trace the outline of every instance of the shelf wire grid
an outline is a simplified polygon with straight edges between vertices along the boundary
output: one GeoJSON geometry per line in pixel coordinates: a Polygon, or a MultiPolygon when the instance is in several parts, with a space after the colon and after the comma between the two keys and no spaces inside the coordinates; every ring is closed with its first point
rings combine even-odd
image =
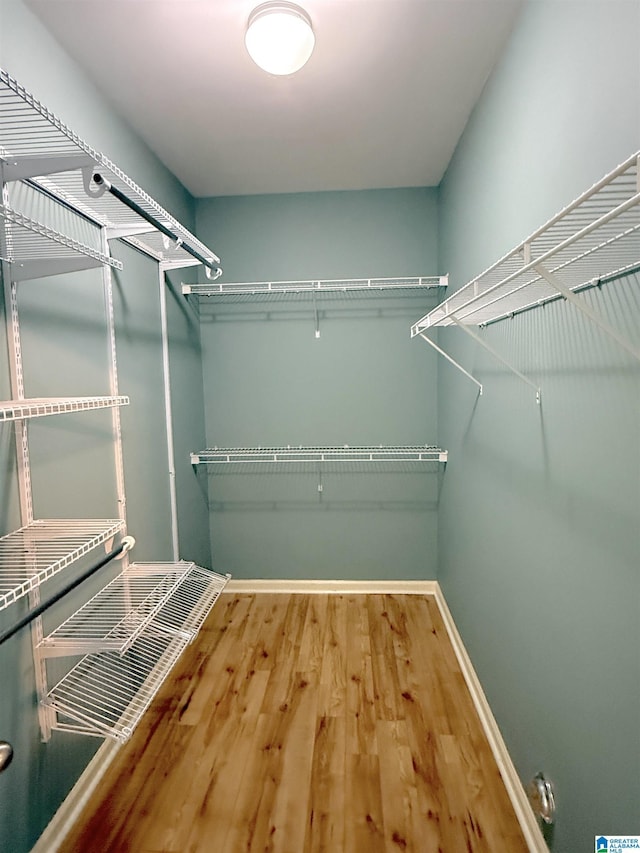
{"type": "Polygon", "coordinates": [[[640,155],[636,154],[591,188],[483,273],[453,294],[411,327],[412,337],[431,327],[452,325],[457,321],[465,324],[484,325],[558,298],[558,292],[536,267],[557,276],[568,289],[578,291],[587,285],[628,272],[640,263],[640,184],[638,164],[640,155]]]}
{"type": "MultiPolygon", "coordinates": [[[[4,70],[0,68],[0,157],[17,159],[36,156],[52,163],[62,156],[85,155],[87,165],[102,174],[108,181],[135,201],[140,207],[175,233],[179,240],[186,242],[214,263],[219,263],[219,258],[111,161],[84,141],[4,70]]],[[[107,193],[98,197],[86,195],[82,169],[76,169],[55,173],[55,179],[48,175],[37,177],[36,183],[104,227],[122,231],[127,240],[151,256],[170,265],[185,266],[198,262],[175,243],[165,243],[160,235],[144,220],[107,193]],[[126,232],[133,232],[133,236],[127,236],[126,232]]]]}
{"type": "Polygon", "coordinates": [[[127,740],[184,649],[200,628],[229,578],[184,561],[174,563],[139,563],[130,565],[128,573],[137,578],[152,577],[162,571],[182,575],[181,580],[134,641],[123,654],[110,650],[85,656],[49,692],[45,704],[55,709],[59,717],[55,728],[81,733],[127,740]]]}
{"type": "Polygon", "coordinates": [[[34,522],[0,538],[0,610],[4,609],[83,556],[114,537],[125,526],[122,520],[107,520],[85,519],[77,520],[57,519],[35,520],[34,522]]]}
{"type": "Polygon", "coordinates": [[[128,396],[120,395],[118,396],[102,396],[58,398],[31,398],[20,400],[14,400],[0,401],[0,422],[10,421],[93,410],[128,405],[130,401],[128,396]]]}
{"type": "Polygon", "coordinates": [[[447,287],[447,276],[417,276],[411,277],[352,279],[283,281],[210,283],[200,284],[182,284],[182,293],[208,297],[221,297],[225,296],[279,294],[330,293],[357,292],[362,293],[388,291],[421,290],[447,287]]]}
{"type": "Polygon", "coordinates": [[[186,566],[156,566],[153,572],[141,573],[130,567],[117,576],[90,599],[77,611],[43,639],[41,646],[49,656],[55,656],[113,650],[121,654],[129,648],[186,578],[187,568],[186,566]]]}
{"type": "Polygon", "coordinates": [[[108,736],[121,741],[128,739],[187,644],[188,639],[180,635],[147,632],[138,638],[123,656],[113,651],[90,654],[81,659],[71,671],[52,688],[44,702],[57,711],[57,720],[53,728],[101,737],[108,736]]]}
{"type": "Polygon", "coordinates": [[[446,462],[448,452],[432,445],[376,446],[303,446],[240,448],[210,448],[191,454],[191,464],[202,464],[221,465],[237,463],[287,463],[358,462],[364,463],[373,462],[446,462]]]}
{"type": "Polygon", "coordinates": [[[109,265],[120,270],[124,268],[122,263],[86,245],[32,219],[4,205],[0,205],[0,216],[5,220],[9,233],[6,245],[12,249],[0,259],[12,264],[20,264],[36,261],[74,258],[80,255],[95,261],[97,265],[109,265]]]}

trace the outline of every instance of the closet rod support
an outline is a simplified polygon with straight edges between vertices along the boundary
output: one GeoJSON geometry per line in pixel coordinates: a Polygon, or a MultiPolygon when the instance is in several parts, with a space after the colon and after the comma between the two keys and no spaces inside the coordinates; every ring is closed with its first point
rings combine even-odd
{"type": "Polygon", "coordinates": [[[424,340],[435,350],[467,377],[478,386],[479,391],[479,395],[483,395],[483,385],[470,373],[464,368],[447,353],[436,344],[423,332],[418,332],[419,336],[424,340]]]}
{"type": "Polygon", "coordinates": [[[125,536],[117,547],[108,553],[100,560],[52,596],[34,608],[0,635],[0,646],[34,620],[100,569],[115,559],[123,557],[135,544],[135,539],[131,536],[125,536]]]}
{"type": "MultiPolygon", "coordinates": [[[[207,269],[213,273],[215,279],[223,273],[221,266],[206,258],[188,244],[184,242],[166,226],[104,178],[100,173],[93,173],[92,180],[99,190],[105,190],[139,216],[148,222],[160,232],[193,257],[207,269]]],[[[90,195],[92,190],[87,189],[90,195]]]]}

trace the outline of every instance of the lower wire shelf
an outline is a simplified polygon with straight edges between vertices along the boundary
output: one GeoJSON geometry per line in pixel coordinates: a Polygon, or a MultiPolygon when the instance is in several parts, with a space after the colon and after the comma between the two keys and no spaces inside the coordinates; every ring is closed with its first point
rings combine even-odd
{"type": "Polygon", "coordinates": [[[155,600],[152,616],[123,654],[113,648],[85,655],[49,692],[43,703],[56,711],[55,729],[99,737],[110,737],[120,741],[128,739],[183,651],[196,635],[229,579],[228,575],[221,575],[187,562],[132,564],[126,572],[136,578],[152,577],[164,571],[167,577],[179,576],[170,595],[155,600]]]}

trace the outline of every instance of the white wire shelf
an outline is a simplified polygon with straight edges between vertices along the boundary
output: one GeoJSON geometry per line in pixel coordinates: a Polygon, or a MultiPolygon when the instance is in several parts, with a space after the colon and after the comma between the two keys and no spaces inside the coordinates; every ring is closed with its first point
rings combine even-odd
{"type": "Polygon", "coordinates": [[[107,520],[85,519],[77,520],[49,519],[34,521],[30,524],[0,538],[0,610],[4,609],[86,554],[114,537],[125,526],[122,520],[107,520]]]}
{"type": "Polygon", "coordinates": [[[116,577],[72,615],[42,640],[40,646],[47,656],[60,656],[112,650],[122,654],[130,647],[186,577],[186,567],[155,567],[153,572],[140,573],[132,566],[116,577]]]}
{"type": "Polygon", "coordinates": [[[143,634],[123,656],[113,650],[84,656],[69,673],[50,690],[43,704],[56,710],[57,720],[53,727],[59,730],[100,737],[111,737],[122,742],[128,739],[188,643],[184,636],[156,632],[143,634]]]}
{"type": "Polygon", "coordinates": [[[205,284],[182,284],[182,294],[209,297],[235,296],[244,294],[253,295],[276,294],[331,293],[354,292],[363,294],[396,291],[431,289],[447,286],[448,276],[417,276],[411,277],[353,279],[259,282],[213,282],[205,284]]]}
{"type": "Polygon", "coordinates": [[[108,230],[108,236],[126,239],[142,251],[170,267],[183,267],[198,264],[197,260],[182,248],[180,243],[187,243],[212,263],[219,263],[219,258],[112,162],[85,142],[4,70],[0,68],[0,156],[4,161],[4,180],[33,179],[48,192],[65,201],[108,230]],[[87,192],[93,172],[98,172],[117,189],[124,193],[148,214],[156,219],[176,235],[177,242],[167,240],[144,219],[106,192],[98,196],[87,192]]]}
{"type": "Polygon", "coordinates": [[[431,445],[391,446],[344,446],[285,447],[245,448],[210,448],[191,454],[191,464],[222,465],[238,463],[263,463],[267,464],[288,463],[312,463],[333,462],[358,463],[381,462],[447,462],[448,451],[431,445]]]}
{"type": "Polygon", "coordinates": [[[229,578],[201,568],[192,563],[182,561],[177,563],[150,563],[132,564],[127,571],[131,579],[157,578],[157,574],[164,572],[167,578],[177,576],[178,580],[172,591],[157,598],[143,630],[123,653],[111,650],[86,655],[49,693],[44,703],[55,709],[58,717],[55,728],[100,737],[108,736],[123,741],[129,737],[182,652],[200,628],[229,578]]]}
{"type": "Polygon", "coordinates": [[[640,265],[640,153],[636,153],[593,186],[491,267],[446,299],[411,327],[412,338],[435,326],[446,326],[454,324],[485,325],[558,298],[560,291],[556,284],[571,292],[622,274],[640,265]]]}
{"type": "Polygon", "coordinates": [[[12,264],[11,276],[14,281],[30,279],[108,265],[120,270],[124,267],[121,262],[28,217],[0,203],[0,217],[4,219],[6,226],[6,238],[5,249],[0,255],[0,259],[12,264]]]}
{"type": "Polygon", "coordinates": [[[195,636],[229,578],[201,568],[190,562],[180,561],[176,563],[134,563],[109,583],[75,613],[42,640],[41,647],[49,657],[112,650],[123,654],[150,624],[190,640],[195,636]]]}
{"type": "Polygon", "coordinates": [[[119,396],[78,397],[60,398],[31,398],[20,400],[12,400],[0,401],[0,422],[10,421],[93,410],[125,405],[129,405],[129,396],[119,396]]]}

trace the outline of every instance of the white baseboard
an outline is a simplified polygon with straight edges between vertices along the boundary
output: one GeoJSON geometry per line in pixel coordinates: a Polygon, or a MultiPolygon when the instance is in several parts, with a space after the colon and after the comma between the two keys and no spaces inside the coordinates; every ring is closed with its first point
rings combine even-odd
{"type": "Polygon", "coordinates": [[[375,580],[353,581],[339,580],[255,579],[241,579],[232,578],[225,587],[225,593],[290,593],[311,594],[315,593],[334,594],[422,594],[435,594],[437,582],[432,580],[375,580]]]}
{"type": "MultiPolygon", "coordinates": [[[[463,675],[529,849],[530,853],[548,853],[548,848],[507,749],[479,680],[463,643],[438,582],[434,581],[359,581],[325,580],[247,579],[231,579],[225,587],[225,593],[265,593],[402,594],[434,595],[436,601],[463,675]]],[[[121,744],[108,739],[101,746],[33,848],[31,853],[56,853],[113,760],[121,744]]]]}
{"type": "Polygon", "coordinates": [[[81,775],[72,789],[58,809],[31,851],[31,853],[56,853],[77,820],[88,801],[107,771],[122,744],[112,739],[107,739],[99,748],[81,775]]]}
{"type": "Polygon", "coordinates": [[[454,621],[438,582],[435,598],[463,675],[494,757],[526,842],[531,853],[549,853],[548,847],[545,841],[520,779],[514,766],[489,704],[454,621]]]}

